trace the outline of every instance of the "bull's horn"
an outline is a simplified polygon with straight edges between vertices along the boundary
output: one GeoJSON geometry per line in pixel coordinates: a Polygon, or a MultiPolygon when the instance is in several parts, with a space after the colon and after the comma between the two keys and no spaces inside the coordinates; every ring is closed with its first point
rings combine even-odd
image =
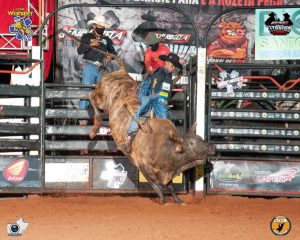
{"type": "Polygon", "coordinates": [[[188,131],[187,135],[192,136],[194,136],[196,133],[196,122],[194,122],[194,123],[190,128],[188,131]]]}
{"type": "Polygon", "coordinates": [[[183,142],[183,138],[181,137],[175,136],[174,132],[169,132],[169,139],[174,142],[177,143],[182,144],[183,142]]]}

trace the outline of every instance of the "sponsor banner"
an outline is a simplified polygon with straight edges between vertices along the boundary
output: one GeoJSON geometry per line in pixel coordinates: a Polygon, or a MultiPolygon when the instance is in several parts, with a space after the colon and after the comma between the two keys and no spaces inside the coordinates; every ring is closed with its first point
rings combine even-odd
{"type": "Polygon", "coordinates": [[[12,34],[14,34],[16,39],[22,41],[20,40],[30,41],[32,37],[33,33],[31,28],[32,20],[29,18],[32,16],[32,12],[29,12],[24,9],[21,9],[17,11],[8,11],[9,16],[13,16],[13,22],[9,27],[9,32],[12,34]]]}
{"type": "Polygon", "coordinates": [[[49,162],[45,164],[45,182],[47,183],[51,183],[66,182],[64,183],[73,182],[81,182],[85,183],[88,182],[89,178],[89,165],[88,161],[82,160],[85,162],[49,162]]]}
{"type": "MultiPolygon", "coordinates": [[[[25,51],[30,50],[32,46],[38,46],[38,31],[39,25],[43,20],[39,14],[40,11],[44,12],[46,16],[55,9],[55,1],[43,1],[46,3],[41,5],[39,0],[15,0],[13,1],[1,1],[1,6],[0,17],[1,21],[0,30],[1,34],[0,37],[0,51],[1,55],[10,54],[17,54],[17,56],[20,54],[24,55],[25,51]],[[43,6],[43,10],[39,8],[43,6]]],[[[44,79],[46,79],[50,70],[52,56],[54,23],[54,16],[48,22],[44,33],[47,37],[47,43],[48,49],[44,51],[43,59],[45,60],[44,67],[44,79]]]]}
{"type": "MultiPolygon", "coordinates": [[[[196,35],[190,24],[182,14],[166,8],[153,9],[143,8],[132,8],[128,7],[118,8],[104,7],[106,8],[90,7],[75,7],[63,10],[58,13],[58,29],[62,29],[66,31],[70,34],[80,39],[85,34],[91,31],[87,24],[87,22],[96,16],[101,15],[105,17],[110,24],[105,30],[104,34],[113,40],[114,46],[118,55],[123,59],[129,73],[142,74],[144,70],[144,55],[146,48],[145,40],[149,33],[154,34],[161,39],[161,44],[167,45],[172,53],[176,53],[181,59],[184,65],[189,61],[190,56],[196,54],[196,35]]],[[[82,67],[83,66],[82,55],[77,55],[77,49],[78,43],[72,37],[68,36],[61,31],[56,38],[58,38],[57,45],[58,50],[56,78],[60,80],[58,81],[79,83],[81,81],[82,67]]],[[[89,3],[95,3],[95,1],[89,1],[89,3]]]]}
{"type": "MultiPolygon", "coordinates": [[[[170,8],[163,6],[167,3],[168,5],[178,9],[186,14],[193,22],[199,34],[199,46],[203,47],[206,39],[205,33],[210,22],[209,19],[213,19],[216,15],[227,8],[235,6],[256,7],[269,6],[282,6],[286,4],[283,0],[274,0],[270,1],[262,0],[245,0],[241,1],[229,0],[140,0],[86,0],[85,3],[94,4],[125,4],[130,5],[126,7],[73,7],[61,10],[58,14],[58,29],[66,29],[75,36],[80,37],[85,33],[90,31],[87,26],[87,22],[96,16],[103,15],[109,23],[104,35],[109,36],[113,41],[118,54],[124,61],[129,72],[139,74],[143,73],[144,69],[143,61],[146,47],[144,40],[149,32],[155,32],[161,39],[162,44],[166,44],[170,48],[171,52],[178,54],[185,64],[189,61],[189,57],[196,54],[195,46],[197,37],[193,27],[189,20],[182,14],[170,8]],[[141,8],[135,7],[130,7],[131,4],[150,4],[158,7],[141,8]]],[[[250,12],[248,8],[229,13],[221,19],[216,21],[209,32],[208,41],[208,51],[209,61],[214,62],[225,62],[242,63],[247,61],[254,56],[254,41],[255,17],[254,10],[250,12]]],[[[61,34],[59,34],[57,47],[58,49],[56,78],[60,81],[74,82],[79,83],[81,79],[82,56],[77,54],[77,42],[61,34]]],[[[58,0],[58,7],[68,4],[66,0],[58,0]]],[[[295,4],[298,0],[290,0],[288,4],[295,4]]],[[[81,0],[73,0],[72,3],[81,3],[81,0]]]]}
{"type": "MultiPolygon", "coordinates": [[[[182,184],[183,182],[183,173],[180,173],[180,174],[172,179],[172,183],[175,184],[182,184]]],[[[139,174],[139,182],[142,183],[146,183],[148,182],[144,176],[140,171],[139,174]]]]}
{"type": "Polygon", "coordinates": [[[222,161],[218,161],[214,163],[214,168],[210,175],[210,192],[229,192],[231,191],[236,192],[251,192],[294,193],[300,193],[300,162],[282,162],[260,161],[250,161],[224,160],[222,161]]]}
{"type": "Polygon", "coordinates": [[[211,98],[213,99],[217,99],[221,98],[226,99],[234,99],[238,98],[243,99],[255,99],[262,100],[260,99],[277,100],[282,100],[285,102],[281,101],[277,103],[279,110],[282,106],[282,109],[299,110],[300,110],[300,103],[295,102],[295,101],[300,100],[300,95],[298,91],[280,92],[271,90],[267,92],[268,91],[257,90],[259,91],[254,91],[246,90],[248,89],[233,92],[233,94],[228,95],[227,92],[222,92],[219,90],[214,90],[214,88],[211,92],[211,98]],[[283,100],[296,100],[294,101],[285,101],[283,100]]]}
{"type": "Polygon", "coordinates": [[[297,23],[300,18],[300,8],[280,8],[276,9],[256,9],[255,48],[255,60],[277,60],[300,59],[300,55],[299,36],[300,30],[297,23]]]}
{"type": "Polygon", "coordinates": [[[93,176],[92,189],[106,189],[125,190],[123,189],[130,190],[136,190],[137,173],[137,169],[125,158],[110,158],[97,158],[93,159],[93,176]]]}
{"type": "MultiPolygon", "coordinates": [[[[22,46],[21,41],[27,42],[32,40],[33,31],[32,27],[35,26],[35,30],[38,23],[38,19],[32,8],[28,8],[26,1],[18,0],[13,1],[9,1],[1,2],[1,6],[2,10],[0,14],[1,19],[1,23],[0,30],[2,35],[0,37],[0,51],[7,52],[6,50],[22,50],[22,46]]],[[[33,0],[32,5],[36,7],[38,2],[39,1],[33,0]]],[[[35,37],[35,42],[37,42],[37,37],[35,37]]]]}
{"type": "Polygon", "coordinates": [[[255,111],[240,111],[242,110],[234,111],[229,110],[225,109],[227,110],[219,110],[221,111],[216,110],[212,110],[211,113],[211,118],[217,119],[218,118],[242,119],[258,120],[262,119],[267,120],[279,120],[285,121],[285,120],[298,122],[300,118],[300,114],[298,113],[293,112],[277,111],[267,111],[269,112],[263,111],[265,112],[259,111],[261,112],[255,111]]]}
{"type": "MultiPolygon", "coordinates": [[[[129,4],[131,3],[136,4],[140,3],[141,4],[158,4],[156,5],[166,4],[180,8],[191,7],[195,8],[198,10],[202,8],[203,7],[210,7],[214,8],[219,11],[221,7],[253,7],[258,6],[256,7],[271,6],[281,6],[285,4],[284,0],[99,0],[95,1],[98,3],[102,3],[129,4]]],[[[61,0],[62,2],[65,0],[61,0]]]]}
{"type": "MultiPolygon", "coordinates": [[[[104,35],[108,37],[112,40],[115,45],[121,45],[124,40],[125,37],[127,32],[126,30],[122,30],[116,29],[118,30],[106,31],[105,30],[104,35]]],[[[84,34],[91,32],[91,30],[89,29],[83,28],[79,28],[72,26],[63,26],[63,30],[72,35],[80,39],[84,34]]],[[[58,36],[58,38],[61,42],[62,40],[69,41],[75,40],[72,37],[68,36],[66,36],[66,34],[62,32],[60,32],[58,36]]]]}
{"type": "Polygon", "coordinates": [[[223,16],[218,20],[215,23],[211,28],[208,34],[207,53],[207,63],[243,63],[248,62],[248,59],[252,57],[251,48],[252,50],[254,46],[254,42],[251,34],[254,30],[253,21],[253,14],[239,11],[235,12],[231,12],[223,16]]]}
{"type": "Polygon", "coordinates": [[[71,189],[86,189],[89,184],[89,172],[90,174],[89,167],[90,167],[88,159],[84,159],[71,157],[60,158],[58,157],[56,158],[47,158],[45,165],[45,189],[53,189],[55,190],[62,189],[66,190],[71,189]]]}
{"type": "Polygon", "coordinates": [[[8,158],[1,158],[0,165],[0,187],[11,188],[22,188],[41,187],[41,160],[37,158],[31,157],[17,157],[13,158],[12,157],[8,158]]]}
{"type": "MultiPolygon", "coordinates": [[[[227,135],[236,136],[245,136],[266,137],[274,137],[279,138],[277,137],[290,138],[298,138],[300,134],[300,131],[296,129],[274,128],[275,127],[270,128],[264,127],[257,128],[253,127],[249,128],[241,127],[234,127],[212,126],[210,129],[210,134],[213,136],[229,136],[227,135]]],[[[281,146],[279,146],[280,150],[281,146]]]]}

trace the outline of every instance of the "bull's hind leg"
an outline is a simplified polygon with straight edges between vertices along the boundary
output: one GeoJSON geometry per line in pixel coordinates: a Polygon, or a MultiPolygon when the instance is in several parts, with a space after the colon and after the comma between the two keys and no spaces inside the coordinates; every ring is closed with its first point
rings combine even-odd
{"type": "Polygon", "coordinates": [[[167,186],[170,192],[175,203],[179,204],[183,204],[183,202],[175,193],[172,181],[167,185],[167,186]]]}
{"type": "Polygon", "coordinates": [[[89,94],[89,98],[92,105],[95,113],[94,118],[94,124],[92,128],[89,133],[90,138],[93,139],[97,134],[97,132],[102,125],[102,115],[101,113],[98,109],[96,105],[95,97],[95,93],[93,92],[89,94]]]}
{"type": "Polygon", "coordinates": [[[152,171],[148,169],[148,171],[147,172],[147,167],[140,167],[139,170],[141,171],[148,182],[157,194],[158,195],[160,199],[160,203],[162,204],[166,204],[167,203],[166,199],[163,194],[162,187],[162,185],[156,179],[155,175],[152,171]]]}

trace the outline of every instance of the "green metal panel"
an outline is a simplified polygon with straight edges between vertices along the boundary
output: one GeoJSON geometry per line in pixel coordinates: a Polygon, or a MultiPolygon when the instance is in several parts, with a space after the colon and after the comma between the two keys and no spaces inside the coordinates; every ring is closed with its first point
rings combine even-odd
{"type": "Polygon", "coordinates": [[[0,150],[9,150],[7,151],[14,150],[39,150],[40,148],[40,142],[39,140],[35,140],[17,139],[0,139],[0,150]]]}
{"type": "Polygon", "coordinates": [[[45,146],[46,150],[64,150],[68,151],[73,150],[82,150],[86,149],[100,151],[106,151],[114,149],[116,149],[116,145],[115,145],[114,141],[98,141],[80,140],[76,141],[72,140],[60,141],[61,140],[53,141],[46,140],[45,142],[45,146]]]}
{"type": "Polygon", "coordinates": [[[40,86],[26,86],[10,85],[6,85],[2,84],[1,86],[0,84],[0,96],[3,97],[40,97],[41,93],[41,89],[40,86]]]}
{"type": "Polygon", "coordinates": [[[0,134],[3,135],[11,135],[30,134],[39,134],[40,132],[40,124],[36,124],[22,123],[19,124],[15,123],[0,123],[0,134]]]}
{"type": "Polygon", "coordinates": [[[32,107],[16,106],[4,105],[3,104],[2,109],[0,112],[0,117],[4,118],[7,117],[40,117],[40,107],[32,107]]]}

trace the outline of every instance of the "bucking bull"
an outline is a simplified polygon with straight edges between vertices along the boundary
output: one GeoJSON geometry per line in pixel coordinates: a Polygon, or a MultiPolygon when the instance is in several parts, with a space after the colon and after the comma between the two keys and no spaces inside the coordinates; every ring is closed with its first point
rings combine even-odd
{"type": "MultiPolygon", "coordinates": [[[[166,199],[163,194],[163,186],[167,186],[175,202],[180,204],[182,202],[175,193],[172,184],[172,179],[180,173],[193,167],[203,165],[207,156],[213,155],[215,151],[215,147],[203,141],[201,137],[195,135],[195,126],[186,135],[181,136],[172,122],[167,119],[160,119],[153,117],[149,117],[144,123],[139,122],[140,128],[132,143],[130,152],[122,151],[139,170],[150,184],[158,195],[162,204],[166,203],[166,199]]],[[[98,83],[94,91],[90,93],[89,97],[92,105],[95,111],[94,124],[90,132],[90,137],[93,139],[97,134],[98,130],[102,124],[102,113],[109,113],[109,121],[113,139],[118,147],[126,144],[128,126],[132,116],[138,109],[140,105],[138,98],[134,92],[136,83],[128,74],[123,62],[120,58],[115,58],[121,68],[117,71],[104,74],[102,78],[98,83]]]]}

